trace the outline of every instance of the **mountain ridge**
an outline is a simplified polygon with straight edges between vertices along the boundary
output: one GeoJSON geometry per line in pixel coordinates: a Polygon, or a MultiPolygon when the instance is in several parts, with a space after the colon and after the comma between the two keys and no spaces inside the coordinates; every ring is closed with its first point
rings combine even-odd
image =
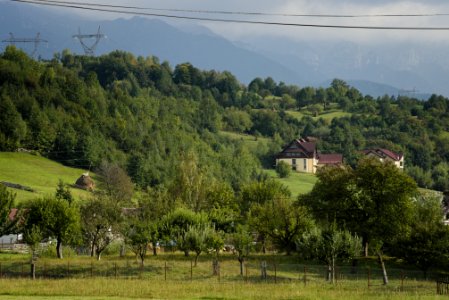
{"type": "MultiPolygon", "coordinates": [[[[363,47],[356,44],[344,42],[318,42],[311,44],[305,41],[293,41],[286,38],[265,36],[248,38],[245,42],[228,40],[216,34],[206,27],[196,24],[188,26],[176,26],[158,19],[135,17],[128,19],[121,18],[112,20],[92,20],[64,11],[57,11],[32,5],[0,2],[0,18],[1,38],[7,39],[9,32],[13,32],[16,37],[34,37],[39,31],[42,38],[49,41],[48,45],[41,44],[38,50],[40,57],[48,59],[65,49],[69,49],[73,53],[83,53],[81,46],[72,36],[80,29],[83,34],[96,32],[99,25],[108,38],[99,42],[96,53],[100,55],[116,50],[128,51],[137,56],[155,56],[168,62],[173,66],[180,63],[189,62],[201,69],[214,69],[218,71],[230,71],[242,82],[247,84],[256,77],[272,77],[274,80],[301,86],[322,86],[323,82],[329,82],[334,78],[339,78],[349,82],[363,93],[369,93],[376,97],[382,95],[397,95],[400,90],[416,90],[424,96],[434,93],[449,94],[449,86],[444,79],[449,77],[449,57],[443,53],[435,53],[436,58],[429,58],[433,45],[419,48],[403,49],[393,45],[383,49],[381,45],[374,47],[363,47]],[[438,60],[446,63],[437,64],[438,60]]],[[[30,54],[31,45],[25,47],[30,54]]]]}

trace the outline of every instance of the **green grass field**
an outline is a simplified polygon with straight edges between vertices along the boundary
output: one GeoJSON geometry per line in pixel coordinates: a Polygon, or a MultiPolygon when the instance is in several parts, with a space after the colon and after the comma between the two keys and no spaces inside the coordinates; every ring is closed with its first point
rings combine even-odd
{"type": "Polygon", "coordinates": [[[383,286],[375,257],[360,260],[358,272],[351,275],[351,266],[341,267],[337,270],[337,282],[333,285],[325,280],[325,265],[298,265],[296,256],[252,254],[241,277],[239,273],[239,265],[235,256],[228,254],[220,256],[220,276],[213,276],[211,267],[212,255],[202,255],[196,267],[191,265],[191,257],[184,257],[182,253],[162,253],[156,257],[149,255],[146,260],[145,268],[141,269],[132,254],[120,259],[117,255],[105,256],[103,260],[98,262],[86,256],[74,256],[59,260],[52,258],[41,258],[37,261],[36,280],[28,279],[29,265],[25,255],[7,256],[0,255],[3,276],[0,280],[0,299],[223,299],[409,299],[444,299],[436,295],[435,282],[422,280],[422,273],[416,270],[398,269],[397,261],[387,262],[387,268],[390,278],[389,286],[383,286]],[[260,264],[263,260],[268,262],[267,279],[262,279],[260,275],[260,264]],[[8,275],[9,264],[16,264],[15,269],[20,274],[8,275]],[[370,270],[370,287],[368,287],[368,265],[370,270]]]}
{"type": "Polygon", "coordinates": [[[308,116],[314,118],[312,119],[317,119],[322,118],[322,119],[330,121],[335,118],[339,118],[353,115],[349,112],[345,112],[339,109],[332,109],[324,111],[317,117],[314,117],[311,112],[310,112],[305,109],[300,110],[302,111],[296,111],[290,110],[286,111],[286,113],[298,119],[298,120],[305,116],[308,116]]]}
{"type": "Polygon", "coordinates": [[[396,287],[373,287],[369,289],[361,283],[345,283],[334,285],[323,283],[313,283],[306,286],[300,283],[246,283],[242,282],[232,283],[220,283],[216,279],[212,282],[192,282],[186,281],[182,282],[115,279],[76,279],[54,280],[37,280],[33,281],[24,279],[14,280],[1,280],[0,299],[144,299],[312,299],[389,299],[393,300],[412,299],[443,299],[448,296],[437,296],[434,290],[434,282],[424,282],[409,290],[401,291],[396,287]]]}
{"type": "MultiPolygon", "coordinates": [[[[30,192],[17,189],[9,189],[16,194],[16,202],[20,202],[34,198],[54,194],[60,178],[65,183],[73,185],[76,181],[86,170],[67,167],[43,157],[33,155],[24,153],[0,152],[0,181],[5,181],[30,187],[37,192],[30,192]]],[[[76,199],[89,197],[89,193],[83,190],[73,188],[71,190],[73,195],[76,199]]]]}
{"type": "Polygon", "coordinates": [[[240,133],[225,131],[221,131],[220,134],[227,137],[235,140],[239,140],[241,141],[252,151],[256,150],[256,149],[260,144],[261,143],[267,143],[271,140],[270,139],[265,137],[258,137],[256,140],[256,137],[252,135],[240,133]]]}
{"type": "Polygon", "coordinates": [[[316,176],[312,174],[303,173],[295,172],[291,172],[289,178],[279,178],[275,170],[269,169],[271,170],[265,170],[271,178],[273,178],[279,181],[288,187],[292,193],[292,197],[296,199],[299,194],[304,194],[310,192],[315,184],[317,180],[316,176]]]}

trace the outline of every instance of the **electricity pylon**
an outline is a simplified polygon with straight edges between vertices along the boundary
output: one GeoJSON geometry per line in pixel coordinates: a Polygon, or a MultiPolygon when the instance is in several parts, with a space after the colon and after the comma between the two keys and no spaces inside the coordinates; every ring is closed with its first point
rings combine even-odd
{"type": "Polygon", "coordinates": [[[100,25],[96,34],[81,34],[80,28],[78,28],[78,34],[71,36],[74,38],[78,39],[80,42],[84,50],[85,54],[90,56],[94,56],[94,52],[98,44],[102,38],[106,38],[106,35],[105,35],[100,32],[100,25]],[[95,39],[94,43],[90,46],[85,43],[83,39],[95,39]]]}
{"type": "Polygon", "coordinates": [[[32,57],[34,57],[37,51],[37,49],[40,43],[43,42],[48,43],[48,41],[40,38],[40,33],[37,33],[36,37],[34,38],[18,38],[14,37],[13,33],[9,33],[10,37],[9,39],[2,40],[3,43],[9,43],[10,45],[14,45],[17,43],[34,43],[34,48],[32,53],[31,54],[32,57]]]}

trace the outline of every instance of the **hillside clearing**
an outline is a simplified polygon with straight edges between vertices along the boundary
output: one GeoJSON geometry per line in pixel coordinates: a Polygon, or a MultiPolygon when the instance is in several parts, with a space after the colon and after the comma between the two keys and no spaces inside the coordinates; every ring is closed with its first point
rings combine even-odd
{"type": "Polygon", "coordinates": [[[227,131],[221,131],[220,134],[234,140],[239,140],[243,142],[248,148],[249,150],[254,151],[255,151],[258,146],[262,143],[267,143],[271,140],[270,139],[265,137],[256,137],[252,135],[246,134],[227,131]]]}
{"type": "Polygon", "coordinates": [[[350,117],[352,114],[348,112],[345,112],[341,110],[337,109],[333,109],[327,110],[321,113],[316,117],[313,116],[311,112],[310,112],[305,109],[303,109],[300,111],[287,110],[286,113],[298,119],[299,121],[302,117],[307,116],[311,117],[314,119],[319,119],[321,118],[325,120],[330,121],[335,118],[350,117]]]}
{"type": "MultiPolygon", "coordinates": [[[[58,183],[60,179],[65,183],[70,184],[74,184],[81,174],[88,172],[85,170],[67,167],[43,157],[33,155],[25,153],[0,152],[0,181],[4,181],[22,185],[32,188],[35,192],[31,192],[17,189],[7,188],[17,194],[16,199],[17,203],[34,198],[54,194],[58,183]]],[[[73,188],[71,189],[73,196],[77,199],[89,197],[89,192],[82,190],[73,188]]]]}

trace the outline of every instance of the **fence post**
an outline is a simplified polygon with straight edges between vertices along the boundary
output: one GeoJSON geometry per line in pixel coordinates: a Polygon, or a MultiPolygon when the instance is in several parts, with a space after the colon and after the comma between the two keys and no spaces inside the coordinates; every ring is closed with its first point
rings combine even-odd
{"type": "Polygon", "coordinates": [[[167,263],[165,260],[164,271],[164,279],[166,282],[167,278],[167,263]]]}
{"type": "Polygon", "coordinates": [[[115,261],[114,265],[115,279],[117,279],[117,264],[115,261]]]}
{"type": "Polygon", "coordinates": [[[307,283],[307,270],[305,265],[304,267],[304,283],[305,287],[307,283]]]}
{"type": "Polygon", "coordinates": [[[35,280],[36,266],[34,261],[32,261],[31,264],[30,275],[32,276],[30,276],[32,280],[35,280]]]}
{"type": "Polygon", "coordinates": [[[248,265],[246,262],[245,267],[245,282],[248,282],[248,265]]]}
{"type": "Polygon", "coordinates": [[[190,278],[192,282],[193,279],[193,260],[191,260],[190,275],[191,275],[190,278]]]}
{"type": "Polygon", "coordinates": [[[70,267],[70,261],[67,261],[67,277],[69,277],[70,267]]]}
{"type": "Polygon", "coordinates": [[[93,277],[93,263],[91,260],[91,268],[90,269],[91,277],[93,277]]]}
{"type": "Polygon", "coordinates": [[[401,291],[403,291],[404,281],[404,272],[405,271],[401,270],[401,291]]]}
{"type": "Polygon", "coordinates": [[[275,261],[274,263],[274,277],[275,285],[277,282],[277,269],[275,261]]]}
{"type": "Polygon", "coordinates": [[[261,264],[261,278],[265,280],[267,279],[267,265],[266,261],[262,261],[261,264]]]}
{"type": "Polygon", "coordinates": [[[370,274],[371,276],[370,272],[370,268],[368,268],[368,288],[370,288],[370,274]]]}
{"type": "Polygon", "coordinates": [[[0,264],[0,279],[3,278],[2,265],[1,261],[0,264]]]}
{"type": "Polygon", "coordinates": [[[22,263],[21,268],[21,277],[24,277],[24,263],[22,263]]]}

